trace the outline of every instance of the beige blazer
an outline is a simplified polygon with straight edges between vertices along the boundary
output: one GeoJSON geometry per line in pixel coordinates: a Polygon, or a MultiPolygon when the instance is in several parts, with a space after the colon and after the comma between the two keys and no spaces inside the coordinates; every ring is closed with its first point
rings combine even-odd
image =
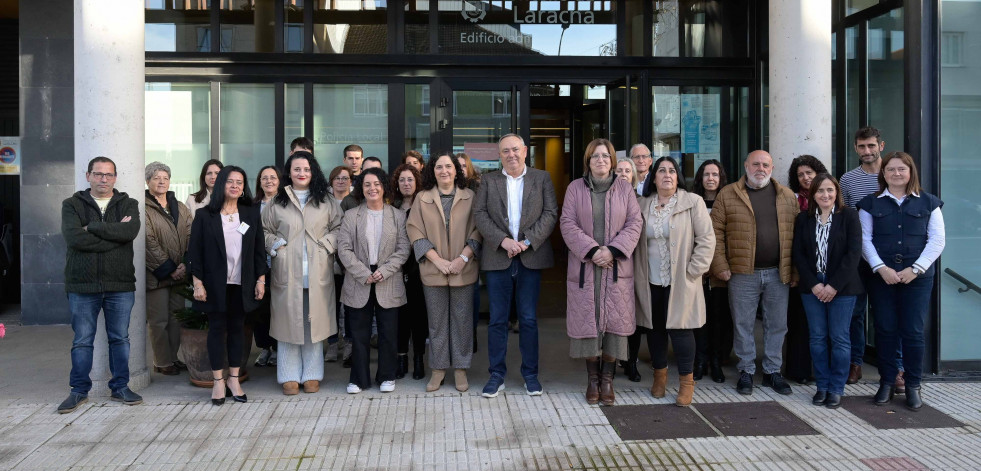
{"type": "MultiPolygon", "coordinates": [[[[701,327],[706,321],[706,308],[701,278],[708,270],[713,258],[716,240],[711,218],[701,196],[678,189],[678,200],[669,221],[669,239],[671,291],[669,295],[666,329],[692,329],[701,327]]],[[[648,247],[646,233],[651,206],[657,202],[656,192],[649,197],[640,197],[639,202],[644,224],[640,240],[635,249],[633,257],[637,326],[652,328],[652,308],[651,304],[648,247]]]]}
{"type": "MultiPolygon", "coordinates": [[[[421,239],[428,239],[440,257],[449,261],[456,259],[463,251],[469,238],[481,242],[481,236],[477,229],[473,210],[474,194],[471,190],[457,188],[450,213],[449,224],[447,229],[445,214],[438,189],[435,187],[430,190],[420,192],[415,198],[407,222],[407,231],[410,242],[414,243],[421,239]]],[[[419,263],[421,280],[425,286],[446,286],[459,287],[472,285],[477,281],[478,271],[477,257],[473,257],[464,267],[460,274],[444,275],[422,254],[415,254],[416,259],[422,259],[419,263]]]]}
{"type": "Polygon", "coordinates": [[[284,207],[272,200],[261,214],[266,252],[270,253],[275,241],[281,238],[288,242],[277,250],[277,255],[271,258],[270,291],[270,335],[277,340],[295,344],[304,344],[303,281],[303,248],[305,239],[308,265],[309,307],[311,327],[311,342],[318,342],[337,333],[336,316],[336,298],[333,267],[336,248],[336,235],[342,220],[340,209],[331,197],[315,206],[309,199],[303,210],[290,185],[284,188],[290,202],[284,207]]]}
{"type": "MultiPolygon", "coordinates": [[[[367,214],[367,206],[363,203],[345,212],[338,236],[338,257],[345,268],[345,277],[341,297],[342,304],[355,308],[362,308],[368,303],[371,285],[365,283],[371,274],[368,264],[368,245],[365,233],[367,214]]],[[[394,308],[407,303],[402,271],[402,266],[409,257],[410,247],[406,231],[404,213],[386,204],[383,208],[383,231],[378,253],[378,268],[384,279],[376,284],[375,291],[378,304],[383,308],[394,308]]]]}

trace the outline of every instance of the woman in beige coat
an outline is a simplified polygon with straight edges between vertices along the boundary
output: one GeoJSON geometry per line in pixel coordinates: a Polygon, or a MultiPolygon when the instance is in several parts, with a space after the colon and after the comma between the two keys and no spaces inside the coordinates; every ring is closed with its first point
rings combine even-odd
{"type": "Polygon", "coordinates": [[[432,375],[426,388],[428,392],[437,391],[442,384],[446,368],[455,367],[456,390],[463,392],[469,389],[465,370],[470,367],[473,351],[473,291],[478,275],[478,265],[475,255],[480,249],[481,236],[477,230],[473,211],[474,193],[469,189],[459,162],[451,153],[442,153],[431,159],[425,166],[422,173],[422,190],[415,199],[407,223],[407,232],[417,259],[429,316],[430,364],[432,375]]]}
{"type": "Polygon", "coordinates": [[[300,382],[305,393],[317,392],[323,376],[323,340],[338,332],[335,320],[334,255],[336,248],[336,233],[341,223],[342,216],[338,207],[328,197],[328,182],[313,154],[299,150],[286,161],[286,174],[275,201],[263,210],[262,218],[267,252],[271,255],[271,310],[270,335],[278,341],[277,377],[285,395],[298,394],[300,382]]]}
{"type": "Polygon", "coordinates": [[[644,221],[644,233],[636,247],[633,259],[635,282],[637,327],[647,329],[648,345],[655,370],[651,393],[654,397],[664,397],[667,377],[667,342],[670,337],[677,363],[680,385],[676,406],[688,406],[691,402],[694,388],[693,371],[695,352],[694,330],[704,325],[706,317],[704,296],[702,286],[702,275],[708,271],[714,253],[715,236],[710,217],[702,197],[678,188],[683,177],[676,161],[669,157],[662,157],[654,163],[653,185],[648,186],[639,202],[644,221]]]}
{"type": "Polygon", "coordinates": [[[146,307],[149,339],[153,350],[154,370],[165,375],[177,375],[184,366],[177,358],[180,342],[180,327],[173,312],[185,306],[184,298],[175,290],[186,280],[186,267],[184,260],[189,241],[192,217],[187,207],[178,201],[170,188],[171,169],[158,161],[146,165],[145,174],[148,189],[145,200],[146,242],[146,307]]]}

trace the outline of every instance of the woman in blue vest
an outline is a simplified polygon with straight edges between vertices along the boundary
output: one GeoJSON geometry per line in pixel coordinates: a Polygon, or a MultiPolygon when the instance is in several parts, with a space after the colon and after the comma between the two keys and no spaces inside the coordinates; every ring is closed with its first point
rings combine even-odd
{"type": "Polygon", "coordinates": [[[874,400],[877,405],[885,405],[892,399],[894,392],[893,378],[897,376],[897,342],[901,339],[906,393],[906,406],[915,411],[922,407],[920,392],[924,347],[924,326],[929,309],[935,271],[934,263],[945,246],[945,234],[943,217],[940,209],[944,204],[936,196],[923,192],[920,186],[917,169],[910,155],[903,152],[893,152],[883,157],[879,178],[879,191],[864,198],[858,204],[863,236],[863,255],[876,275],[870,279],[868,288],[875,324],[875,335],[880,377],[880,386],[874,400]]]}

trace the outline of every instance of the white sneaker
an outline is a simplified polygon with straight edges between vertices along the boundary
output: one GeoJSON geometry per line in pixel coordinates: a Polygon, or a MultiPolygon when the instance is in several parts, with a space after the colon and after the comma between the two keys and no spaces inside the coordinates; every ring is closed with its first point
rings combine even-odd
{"type": "Polygon", "coordinates": [[[357,394],[363,391],[362,390],[358,385],[357,385],[353,383],[349,383],[347,387],[347,393],[350,394],[357,394]]]}
{"type": "Polygon", "coordinates": [[[273,349],[272,352],[269,358],[267,365],[268,366],[272,367],[277,366],[277,352],[273,349]]]}
{"type": "Polygon", "coordinates": [[[334,343],[328,345],[325,352],[324,361],[327,362],[337,362],[338,358],[338,343],[334,343]]]}
{"type": "Polygon", "coordinates": [[[384,381],[380,386],[380,391],[384,393],[389,392],[393,392],[395,389],[395,381],[384,381]]]}

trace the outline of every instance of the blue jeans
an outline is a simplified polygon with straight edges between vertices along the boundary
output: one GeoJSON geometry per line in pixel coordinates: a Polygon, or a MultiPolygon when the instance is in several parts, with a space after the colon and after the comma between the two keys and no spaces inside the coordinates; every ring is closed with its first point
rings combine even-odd
{"type": "MultiPolygon", "coordinates": [[[[849,369],[851,351],[850,336],[850,328],[856,296],[835,296],[830,303],[821,302],[817,297],[809,292],[805,292],[806,288],[802,287],[801,296],[808,323],[810,352],[818,391],[825,391],[841,395],[844,391],[849,369]]],[[[825,275],[819,273],[817,277],[818,283],[824,283],[825,275]]]]}
{"type": "Polygon", "coordinates": [[[789,296],[789,284],[782,283],[778,267],[768,269],[756,269],[753,274],[739,274],[733,273],[728,283],[728,293],[734,327],[734,350],[739,360],[737,368],[752,375],[756,373],[756,346],[754,332],[757,309],[762,305],[763,315],[763,328],[764,356],[761,364],[765,374],[779,373],[782,365],[782,354],[784,341],[787,330],[787,311],[789,296]]]}
{"type": "Polygon", "coordinates": [[[519,327],[519,348],[522,356],[521,373],[523,378],[538,377],[538,361],[539,353],[537,315],[536,311],[540,292],[541,271],[524,267],[519,258],[513,258],[510,268],[485,272],[489,298],[490,320],[488,330],[489,373],[504,378],[507,370],[506,360],[508,329],[508,321],[512,296],[515,298],[519,327]]]}
{"type": "Polygon", "coordinates": [[[127,386],[129,381],[129,369],[128,365],[130,345],[128,334],[131,312],[135,302],[135,292],[105,292],[89,294],[68,293],[69,307],[71,312],[74,338],[71,350],[72,367],[70,374],[71,391],[86,396],[91,388],[92,382],[89,376],[93,361],[93,344],[96,333],[98,317],[100,310],[104,312],[108,344],[109,367],[112,377],[108,384],[110,391],[116,391],[127,386]]]}
{"type": "Polygon", "coordinates": [[[892,384],[898,374],[897,359],[897,350],[901,348],[902,357],[901,364],[904,368],[904,378],[907,388],[920,386],[921,380],[925,347],[924,328],[933,288],[933,276],[918,277],[908,284],[887,285],[880,276],[876,275],[871,278],[868,288],[875,326],[875,338],[881,384],[892,384]]]}

